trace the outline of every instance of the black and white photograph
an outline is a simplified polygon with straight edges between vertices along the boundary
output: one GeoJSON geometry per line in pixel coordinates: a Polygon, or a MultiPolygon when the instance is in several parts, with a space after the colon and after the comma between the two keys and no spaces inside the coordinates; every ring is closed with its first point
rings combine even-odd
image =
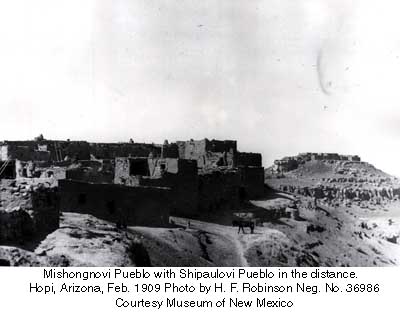
{"type": "Polygon", "coordinates": [[[107,0],[101,1],[18,0],[0,2],[0,265],[38,267],[381,267],[400,265],[400,94],[400,38],[399,5],[394,1],[294,0],[107,0]]]}

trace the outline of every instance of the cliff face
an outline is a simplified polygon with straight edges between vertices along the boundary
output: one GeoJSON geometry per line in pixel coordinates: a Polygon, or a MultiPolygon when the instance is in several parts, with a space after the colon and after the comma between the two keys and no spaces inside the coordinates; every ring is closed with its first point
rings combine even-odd
{"type": "MultiPolygon", "coordinates": [[[[310,246],[319,256],[317,263],[321,264],[322,256],[331,258],[329,265],[342,265],[346,263],[352,265],[391,265],[398,262],[400,229],[400,183],[398,179],[376,168],[371,164],[357,160],[331,159],[303,158],[296,156],[283,158],[284,165],[291,161],[291,167],[282,166],[282,160],[276,161],[274,166],[266,170],[266,184],[277,191],[293,197],[296,201],[300,223],[296,228],[302,223],[306,223],[306,236],[302,238],[309,241],[304,247],[310,246]],[[339,249],[346,254],[347,260],[335,258],[327,248],[328,245],[331,251],[339,249]],[[317,245],[309,245],[312,238],[319,238],[317,245]],[[364,264],[357,264],[362,257],[366,258],[364,264]]],[[[290,231],[286,235],[293,235],[290,231]]]]}
{"type": "MultiPolygon", "coordinates": [[[[400,181],[396,178],[387,174],[368,163],[359,161],[353,161],[330,159],[319,159],[321,160],[299,158],[298,157],[287,157],[292,164],[289,170],[287,165],[285,171],[281,165],[272,167],[266,170],[267,183],[276,189],[295,194],[319,199],[329,203],[342,203],[350,201],[362,204],[376,205],[389,202],[400,200],[400,181]]],[[[281,160],[275,162],[281,164],[281,160]]]]}

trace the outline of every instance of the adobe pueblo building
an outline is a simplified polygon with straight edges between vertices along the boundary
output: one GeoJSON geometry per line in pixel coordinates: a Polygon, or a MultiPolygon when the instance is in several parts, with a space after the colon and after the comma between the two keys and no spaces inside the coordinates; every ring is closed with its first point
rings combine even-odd
{"type": "Polygon", "coordinates": [[[305,164],[306,162],[317,161],[342,162],[361,162],[361,158],[357,155],[340,155],[336,153],[301,153],[296,156],[288,156],[280,159],[275,160],[273,168],[275,171],[280,173],[289,172],[296,169],[301,165],[305,164]]]}
{"type": "Polygon", "coordinates": [[[179,141],[174,143],[152,144],[130,142],[124,143],[91,143],[84,141],[73,141],[47,140],[42,135],[30,141],[5,141],[0,143],[0,177],[4,186],[1,190],[0,223],[0,239],[15,240],[39,229],[48,233],[58,227],[59,211],[83,213],[114,222],[121,226],[168,226],[170,214],[189,217],[223,210],[238,210],[247,200],[261,198],[264,194],[264,171],[261,154],[238,152],[236,141],[202,140],[179,141]]]}

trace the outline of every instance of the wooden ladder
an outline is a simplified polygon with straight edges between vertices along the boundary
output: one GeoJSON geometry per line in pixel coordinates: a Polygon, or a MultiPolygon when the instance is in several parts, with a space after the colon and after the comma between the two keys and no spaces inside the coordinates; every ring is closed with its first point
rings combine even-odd
{"type": "Polygon", "coordinates": [[[5,170],[10,162],[10,161],[8,158],[2,165],[0,168],[0,179],[3,174],[5,170]]]}
{"type": "Polygon", "coordinates": [[[54,142],[55,147],[56,159],[58,161],[62,161],[62,153],[60,148],[57,142],[54,142]]]}

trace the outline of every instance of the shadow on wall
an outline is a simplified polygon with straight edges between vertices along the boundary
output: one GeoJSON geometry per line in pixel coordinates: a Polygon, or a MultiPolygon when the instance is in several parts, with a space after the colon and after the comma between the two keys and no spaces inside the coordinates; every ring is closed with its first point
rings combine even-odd
{"type": "Polygon", "coordinates": [[[61,211],[84,213],[125,226],[168,226],[171,200],[171,190],[168,188],[144,187],[136,187],[111,184],[101,184],[89,183],[67,180],[59,180],[60,205],[61,211]]]}

